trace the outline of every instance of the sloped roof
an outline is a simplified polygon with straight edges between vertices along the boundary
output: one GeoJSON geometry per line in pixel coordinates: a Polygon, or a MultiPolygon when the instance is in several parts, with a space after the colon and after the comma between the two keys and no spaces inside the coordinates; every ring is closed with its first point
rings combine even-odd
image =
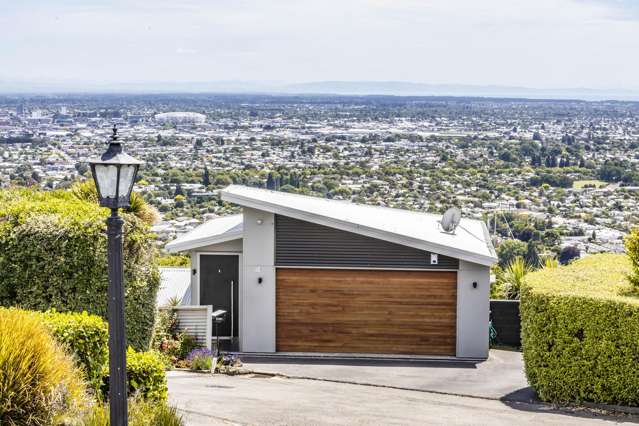
{"type": "Polygon", "coordinates": [[[490,265],[496,262],[497,258],[485,224],[481,221],[463,218],[454,233],[445,233],[439,223],[441,216],[433,214],[398,209],[357,204],[347,201],[333,200],[236,185],[232,185],[221,191],[222,199],[242,206],[258,209],[295,218],[408,246],[441,254],[484,265],[490,265]]]}
{"type": "Polygon", "coordinates": [[[191,268],[159,268],[161,280],[156,299],[158,307],[168,306],[172,298],[178,298],[181,305],[190,305],[190,294],[191,272],[191,268]]]}
{"type": "Polygon", "coordinates": [[[242,238],[243,226],[243,214],[235,214],[237,215],[224,216],[210,220],[200,225],[189,232],[168,243],[165,247],[168,252],[176,252],[183,251],[242,238]]]}

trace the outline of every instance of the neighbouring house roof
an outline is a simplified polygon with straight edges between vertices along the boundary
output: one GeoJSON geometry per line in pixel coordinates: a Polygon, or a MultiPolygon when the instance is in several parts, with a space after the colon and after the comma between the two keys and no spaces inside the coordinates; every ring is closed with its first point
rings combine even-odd
{"type": "Polygon", "coordinates": [[[368,236],[484,265],[490,265],[496,262],[497,258],[485,224],[481,221],[463,218],[454,233],[445,233],[439,223],[441,215],[384,207],[356,204],[348,201],[334,200],[236,185],[232,185],[221,191],[222,199],[242,206],[261,210],[368,236]]]}
{"type": "Polygon", "coordinates": [[[165,246],[166,250],[170,252],[176,252],[183,251],[242,238],[243,226],[243,214],[235,214],[237,215],[223,216],[210,220],[172,241],[165,246]]]}
{"type": "Polygon", "coordinates": [[[157,300],[157,306],[166,306],[170,304],[172,298],[176,298],[179,300],[181,305],[190,305],[191,302],[190,297],[191,268],[159,268],[161,281],[156,300],[157,300]]]}

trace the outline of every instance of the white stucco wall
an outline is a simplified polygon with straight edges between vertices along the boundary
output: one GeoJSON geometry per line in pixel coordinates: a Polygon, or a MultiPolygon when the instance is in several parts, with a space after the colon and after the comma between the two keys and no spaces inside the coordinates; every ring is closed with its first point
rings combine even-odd
{"type": "Polygon", "coordinates": [[[457,289],[457,345],[456,356],[462,358],[488,358],[489,342],[488,330],[489,318],[490,272],[489,267],[460,260],[459,265],[457,289]],[[473,282],[477,282],[477,288],[473,288],[473,282]]]}
{"type": "Polygon", "coordinates": [[[243,281],[241,285],[242,294],[240,338],[240,349],[245,352],[275,352],[276,346],[276,321],[275,308],[276,304],[275,271],[274,263],[275,257],[275,223],[274,214],[249,208],[244,208],[243,255],[244,268],[243,281]],[[258,282],[261,277],[263,282],[258,282]]]}

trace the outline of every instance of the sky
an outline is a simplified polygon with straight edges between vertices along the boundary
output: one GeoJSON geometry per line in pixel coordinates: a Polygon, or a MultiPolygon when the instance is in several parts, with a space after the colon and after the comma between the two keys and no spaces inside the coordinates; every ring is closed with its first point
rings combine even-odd
{"type": "Polygon", "coordinates": [[[295,83],[314,81],[405,81],[435,84],[492,85],[549,88],[639,89],[639,0],[251,0],[137,0],[115,1],[79,0],[0,0],[0,80],[86,84],[229,81],[261,81],[295,83]]]}

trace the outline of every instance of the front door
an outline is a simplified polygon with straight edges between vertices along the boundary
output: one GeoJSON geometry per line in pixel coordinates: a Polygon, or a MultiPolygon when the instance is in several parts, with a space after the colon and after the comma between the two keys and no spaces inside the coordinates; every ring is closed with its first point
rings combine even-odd
{"type": "MultiPolygon", "coordinates": [[[[212,305],[214,311],[221,309],[227,311],[226,321],[218,326],[219,337],[229,338],[238,336],[238,322],[239,314],[238,310],[239,265],[239,256],[235,255],[200,255],[200,305],[212,305]]],[[[213,324],[213,334],[215,334],[215,324],[213,324]]]]}

